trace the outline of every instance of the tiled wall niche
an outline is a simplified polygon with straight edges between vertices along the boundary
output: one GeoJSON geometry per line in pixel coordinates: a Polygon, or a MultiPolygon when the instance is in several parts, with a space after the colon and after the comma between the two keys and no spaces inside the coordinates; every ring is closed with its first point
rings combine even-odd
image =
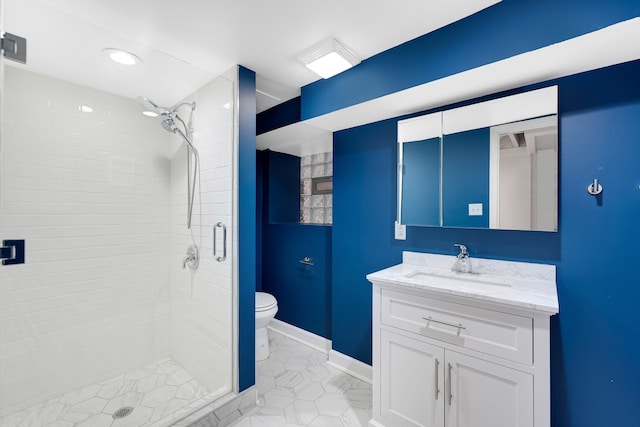
{"type": "Polygon", "coordinates": [[[314,194],[313,185],[313,178],[333,177],[333,152],[325,152],[301,157],[301,209],[300,222],[310,224],[332,224],[333,212],[332,207],[333,197],[331,193],[327,194],[314,194]]]}

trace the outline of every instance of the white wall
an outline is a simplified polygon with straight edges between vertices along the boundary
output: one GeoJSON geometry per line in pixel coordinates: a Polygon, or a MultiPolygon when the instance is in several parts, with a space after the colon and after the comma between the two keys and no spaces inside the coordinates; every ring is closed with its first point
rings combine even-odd
{"type": "Polygon", "coordinates": [[[5,239],[26,239],[26,265],[0,266],[0,416],[82,386],[112,377],[168,356],[170,351],[169,217],[170,136],[157,122],[143,117],[135,101],[7,67],[5,71],[2,140],[0,235],[5,239]],[[92,113],[84,113],[78,109],[82,104],[94,108],[92,113]]]}
{"type": "Polygon", "coordinates": [[[500,150],[500,180],[499,184],[500,198],[500,229],[526,230],[531,229],[531,194],[532,190],[531,177],[531,157],[525,147],[506,150],[500,150]]]}
{"type": "Polygon", "coordinates": [[[558,168],[557,163],[558,154],[556,148],[552,149],[546,149],[537,151],[535,161],[534,207],[534,224],[537,229],[548,231],[557,231],[557,172],[558,168]]]}
{"type": "MultiPolygon", "coordinates": [[[[186,229],[187,195],[186,146],[179,137],[175,137],[172,145],[171,178],[171,272],[172,276],[171,299],[171,356],[210,391],[230,391],[232,386],[233,333],[232,284],[233,238],[232,234],[233,152],[233,107],[234,87],[231,81],[220,77],[201,89],[186,101],[197,103],[193,118],[193,142],[200,154],[200,178],[194,205],[191,230],[186,229]],[[227,226],[227,259],[221,263],[213,258],[213,226],[220,221],[227,226]],[[201,252],[198,270],[182,269],[182,260],[189,244],[196,244],[201,252]]],[[[218,255],[222,255],[222,230],[218,229],[218,255]]],[[[184,120],[188,120],[188,109],[183,108],[178,112],[184,120]]]]}
{"type": "MultiPolygon", "coordinates": [[[[67,392],[114,376],[171,356],[211,391],[225,392],[232,389],[233,350],[232,267],[234,248],[233,215],[233,82],[218,77],[187,100],[198,102],[193,121],[193,142],[200,152],[201,166],[191,230],[186,229],[186,149],[181,139],[165,131],[157,118],[144,117],[136,101],[11,68],[5,69],[0,186],[0,235],[5,239],[26,239],[26,264],[0,267],[0,417],[67,392]],[[212,252],[213,225],[221,220],[228,228],[227,261],[215,262],[212,252]],[[199,247],[201,258],[198,270],[181,269],[187,246],[194,243],[199,247]],[[93,112],[81,112],[82,104],[93,108],[93,112]]],[[[188,119],[188,109],[180,110],[181,117],[188,119]]]]}

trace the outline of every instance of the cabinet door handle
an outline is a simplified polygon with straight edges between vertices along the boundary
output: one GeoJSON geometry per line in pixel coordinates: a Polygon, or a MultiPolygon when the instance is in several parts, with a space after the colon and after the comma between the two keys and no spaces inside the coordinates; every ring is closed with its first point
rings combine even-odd
{"type": "Polygon", "coordinates": [[[425,320],[429,322],[433,322],[450,326],[460,329],[466,329],[466,327],[461,324],[462,323],[456,324],[452,323],[435,319],[430,316],[428,317],[423,317],[423,320],[425,320]]]}
{"type": "Polygon", "coordinates": [[[448,365],[448,382],[448,405],[451,406],[452,402],[452,376],[451,378],[452,372],[452,366],[449,362],[448,365]]]}
{"type": "Polygon", "coordinates": [[[435,362],[435,400],[438,400],[440,390],[439,387],[439,361],[436,357],[435,362]]]}

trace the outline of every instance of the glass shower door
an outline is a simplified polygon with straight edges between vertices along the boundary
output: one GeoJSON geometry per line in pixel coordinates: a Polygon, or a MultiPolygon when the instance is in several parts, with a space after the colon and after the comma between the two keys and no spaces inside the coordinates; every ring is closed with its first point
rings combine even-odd
{"type": "MultiPolygon", "coordinates": [[[[191,230],[186,229],[186,147],[179,138],[163,129],[160,119],[143,116],[134,95],[155,95],[141,92],[125,96],[48,74],[48,66],[33,70],[42,60],[43,35],[26,36],[31,49],[26,66],[1,59],[2,86],[0,144],[0,240],[25,240],[25,263],[0,266],[0,425],[92,424],[109,425],[115,418],[126,417],[129,425],[167,425],[201,405],[232,390],[233,356],[233,239],[228,235],[227,259],[219,263],[213,255],[213,230],[216,223],[232,224],[234,89],[233,79],[208,77],[194,92],[185,94],[185,101],[195,101],[192,138],[202,157],[191,230]],[[198,245],[201,259],[197,270],[182,267],[188,245],[198,245]]],[[[32,20],[53,20],[60,29],[72,24],[91,29],[88,21],[53,8],[48,0],[2,0],[5,31],[21,32],[17,27],[32,20]],[[27,14],[44,4],[48,14],[33,16],[27,14]]],[[[123,81],[123,93],[131,74],[114,67],[113,76],[123,81]]]]}

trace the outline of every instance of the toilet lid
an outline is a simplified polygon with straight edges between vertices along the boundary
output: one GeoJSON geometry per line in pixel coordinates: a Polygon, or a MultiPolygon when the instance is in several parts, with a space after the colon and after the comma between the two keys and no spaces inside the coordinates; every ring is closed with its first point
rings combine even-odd
{"type": "Polygon", "coordinates": [[[277,305],[277,301],[273,295],[263,292],[256,292],[256,296],[255,305],[256,311],[262,311],[267,310],[277,305]]]}

